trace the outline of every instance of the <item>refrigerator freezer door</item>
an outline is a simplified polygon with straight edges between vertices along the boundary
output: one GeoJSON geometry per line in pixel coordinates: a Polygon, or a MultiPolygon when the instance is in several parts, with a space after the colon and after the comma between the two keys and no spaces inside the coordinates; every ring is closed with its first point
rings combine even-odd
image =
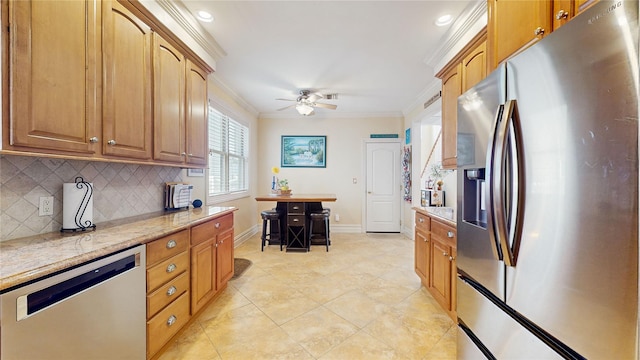
{"type": "MultiPolygon", "coordinates": [[[[561,359],[562,357],[530,332],[523,327],[486,297],[481,294],[459,278],[457,284],[459,310],[466,314],[462,326],[467,326],[482,343],[495,359],[561,359]]],[[[473,360],[491,357],[484,355],[476,344],[464,332],[458,331],[457,358],[473,360]]]]}
{"type": "Polygon", "coordinates": [[[457,228],[458,232],[457,257],[457,266],[466,275],[482,285],[497,296],[504,300],[504,265],[501,263],[497,244],[487,231],[486,204],[485,206],[486,182],[484,177],[487,173],[487,150],[492,147],[492,141],[497,117],[505,97],[505,74],[504,67],[500,67],[485,79],[458,98],[458,151],[457,228]]]}
{"type": "Polygon", "coordinates": [[[521,128],[525,170],[523,224],[518,260],[515,267],[507,267],[507,304],[585,357],[596,359],[636,359],[638,291],[638,1],[602,1],[507,63],[508,99],[517,99],[521,128]]]}

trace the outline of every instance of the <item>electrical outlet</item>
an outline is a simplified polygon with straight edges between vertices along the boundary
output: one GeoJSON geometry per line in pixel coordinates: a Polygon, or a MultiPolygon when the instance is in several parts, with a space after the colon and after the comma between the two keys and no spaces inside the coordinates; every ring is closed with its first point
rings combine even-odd
{"type": "Polygon", "coordinates": [[[53,215],[53,204],[54,200],[53,196],[48,196],[46,197],[40,197],[39,202],[39,216],[42,216],[53,215]]]}

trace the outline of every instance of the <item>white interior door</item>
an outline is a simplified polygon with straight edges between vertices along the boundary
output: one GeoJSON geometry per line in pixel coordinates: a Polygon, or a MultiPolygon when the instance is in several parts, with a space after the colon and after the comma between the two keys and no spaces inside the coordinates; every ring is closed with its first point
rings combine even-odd
{"type": "Polygon", "coordinates": [[[400,152],[400,144],[397,140],[393,142],[366,142],[366,232],[400,232],[400,207],[401,203],[400,166],[401,157],[400,152]]]}

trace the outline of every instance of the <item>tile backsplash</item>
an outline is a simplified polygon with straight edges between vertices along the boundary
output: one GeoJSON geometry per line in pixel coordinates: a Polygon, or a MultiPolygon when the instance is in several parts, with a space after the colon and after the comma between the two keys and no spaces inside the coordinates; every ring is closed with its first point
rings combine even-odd
{"type": "Polygon", "coordinates": [[[94,185],[93,222],[99,226],[103,222],[160,211],[164,209],[163,196],[164,182],[182,181],[183,170],[179,168],[147,165],[140,165],[33,157],[6,155],[0,155],[0,241],[61,230],[62,224],[62,191],[63,183],[73,183],[78,175],[94,185]],[[43,196],[54,196],[53,216],[38,216],[39,199],[43,196]]]}

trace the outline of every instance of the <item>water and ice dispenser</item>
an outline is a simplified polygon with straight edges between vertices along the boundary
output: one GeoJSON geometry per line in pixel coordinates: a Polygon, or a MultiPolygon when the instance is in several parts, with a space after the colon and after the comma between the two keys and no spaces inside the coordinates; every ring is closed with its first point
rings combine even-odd
{"type": "Polygon", "coordinates": [[[458,209],[462,211],[462,221],[487,229],[487,213],[485,203],[485,168],[479,168],[477,169],[464,169],[463,178],[463,188],[462,209],[458,209]]]}

